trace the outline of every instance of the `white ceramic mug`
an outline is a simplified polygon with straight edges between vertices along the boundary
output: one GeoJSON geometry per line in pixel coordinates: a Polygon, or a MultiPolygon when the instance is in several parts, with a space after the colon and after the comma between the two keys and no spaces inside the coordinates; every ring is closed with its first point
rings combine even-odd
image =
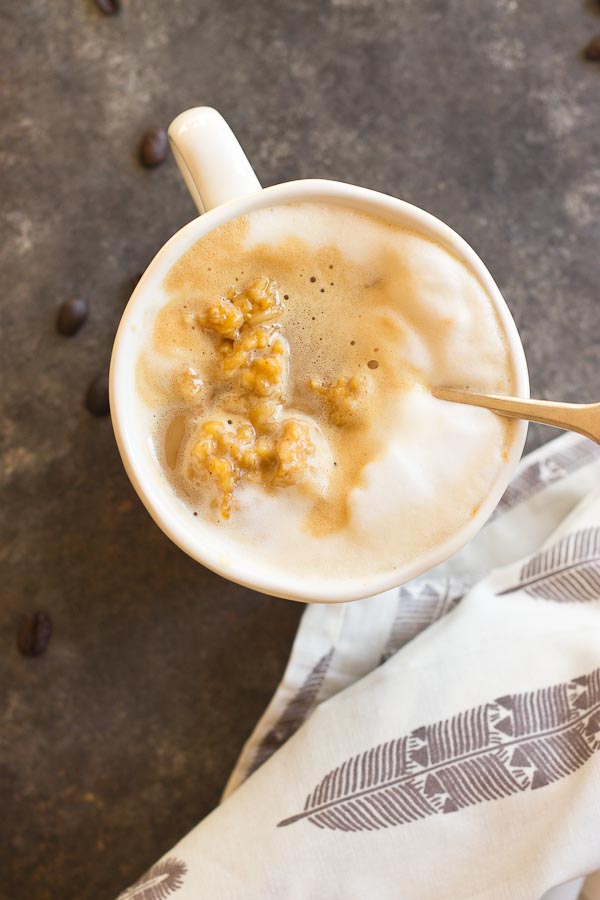
{"type": "Polygon", "coordinates": [[[505,302],[487,269],[468,244],[439,219],[401,200],[360,187],[327,180],[300,180],[262,189],[240,145],[222,117],[212,108],[202,107],[183,112],[170,126],[169,136],[174,155],[188,187],[202,215],[178,231],[157,254],[137,286],[124,313],[114,344],[110,376],[110,403],[115,434],[124,465],[139,496],[158,525],[187,554],[224,577],[254,589],[285,598],[311,602],[340,602],[373,595],[397,586],[442,563],[471,539],[488,519],[500,499],[522,453],[527,427],[524,422],[517,423],[508,458],[476,515],[452,537],[412,563],[389,572],[362,579],[341,579],[334,588],[324,586],[308,573],[300,584],[297,577],[273,573],[240,550],[233,558],[225,552],[216,530],[197,517],[190,522],[189,509],[176,497],[162,473],[148,431],[148,424],[139,413],[141,404],[136,385],[136,367],[145,334],[144,324],[167,300],[161,284],[174,263],[200,238],[225,222],[256,209],[300,201],[320,201],[352,208],[420,232],[450,249],[475,274],[494,303],[506,335],[514,368],[516,393],[524,398],[529,395],[526,361],[517,329],[505,302]]]}

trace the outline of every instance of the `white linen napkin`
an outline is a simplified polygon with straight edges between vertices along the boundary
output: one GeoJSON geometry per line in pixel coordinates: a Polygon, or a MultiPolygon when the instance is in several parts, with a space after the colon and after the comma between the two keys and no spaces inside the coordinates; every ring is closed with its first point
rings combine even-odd
{"type": "MultiPolygon", "coordinates": [[[[567,434],[524,459],[494,516],[477,538],[446,564],[400,589],[355,603],[306,608],[282,683],[244,749],[227,786],[222,804],[122,895],[119,900],[207,899],[255,900],[413,900],[527,900],[576,898],[583,878],[600,867],[600,446],[567,434]]],[[[583,887],[586,900],[600,898],[597,877],[583,887]]]]}

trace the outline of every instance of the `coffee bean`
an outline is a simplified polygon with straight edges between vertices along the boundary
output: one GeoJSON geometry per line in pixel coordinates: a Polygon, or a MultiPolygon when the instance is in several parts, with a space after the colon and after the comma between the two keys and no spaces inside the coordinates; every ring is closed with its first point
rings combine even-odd
{"type": "Polygon", "coordinates": [[[594,61],[600,61],[600,35],[596,35],[587,45],[584,51],[584,55],[587,60],[594,61]]]}
{"type": "Polygon", "coordinates": [[[147,167],[156,167],[164,161],[167,155],[168,147],[168,137],[165,128],[150,128],[143,136],[141,141],[139,154],[141,163],[147,167]]]}
{"type": "Polygon", "coordinates": [[[44,612],[39,611],[22,616],[18,633],[18,647],[21,653],[26,656],[37,656],[42,654],[46,649],[50,639],[52,628],[52,624],[49,616],[44,612]]]}
{"type": "Polygon", "coordinates": [[[95,0],[95,3],[98,9],[105,15],[110,16],[120,13],[120,0],[95,0]]]}
{"type": "Polygon", "coordinates": [[[109,381],[107,375],[103,374],[96,377],[91,383],[86,394],[85,405],[89,412],[96,416],[100,417],[108,415],[110,410],[109,401],[109,381]]]}
{"type": "Polygon", "coordinates": [[[65,301],[59,308],[56,325],[58,332],[63,335],[70,336],[76,334],[86,321],[89,308],[87,300],[80,298],[72,298],[65,301]]]}

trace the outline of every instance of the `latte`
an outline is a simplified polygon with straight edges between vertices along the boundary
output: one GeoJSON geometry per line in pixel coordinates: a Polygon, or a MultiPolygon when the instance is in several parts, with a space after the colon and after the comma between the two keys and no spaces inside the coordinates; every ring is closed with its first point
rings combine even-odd
{"type": "Polygon", "coordinates": [[[258,210],[209,232],[175,263],[163,283],[168,301],[148,323],[145,346],[137,365],[138,404],[164,479],[189,512],[191,529],[198,517],[218,531],[226,556],[250,555],[258,567],[328,580],[368,576],[402,566],[444,542],[474,516],[505,462],[514,424],[482,409],[445,403],[430,396],[431,385],[469,385],[485,392],[511,393],[514,378],[505,336],[493,303],[478,280],[451,251],[420,234],[338,205],[307,202],[258,210]]]}

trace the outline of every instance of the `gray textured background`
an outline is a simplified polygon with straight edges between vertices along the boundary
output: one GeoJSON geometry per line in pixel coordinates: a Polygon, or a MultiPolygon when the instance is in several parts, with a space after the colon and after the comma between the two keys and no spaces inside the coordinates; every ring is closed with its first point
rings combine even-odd
{"type": "MultiPolygon", "coordinates": [[[[238,751],[268,700],[284,665],[302,607],[262,597],[225,582],[192,562],[165,539],[139,504],[122,471],[109,421],[93,419],[81,406],[88,380],[108,365],[111,342],[134,276],[171,234],[194,215],[173,161],[152,172],[136,163],[136,143],[147,125],[165,124],[186,107],[206,103],[218,107],[237,133],[264,184],[305,176],[338,178],[398,195],[437,214],[464,235],[486,261],[514,312],[524,340],[535,394],[572,400],[600,399],[599,346],[600,66],[581,61],[580,49],[600,28],[600,5],[592,0],[364,0],[124,0],[120,17],[103,18],[89,0],[0,0],[1,203],[0,207],[2,512],[0,639],[0,897],[4,900],[109,900],[214,806],[238,751]],[[16,652],[16,628],[21,612],[48,609],[56,625],[46,656],[27,660],[16,652]],[[55,307],[70,294],[84,294],[92,304],[91,318],[80,335],[68,340],[54,333],[55,307]]],[[[537,429],[530,444],[550,438],[550,432],[537,429]]]]}

